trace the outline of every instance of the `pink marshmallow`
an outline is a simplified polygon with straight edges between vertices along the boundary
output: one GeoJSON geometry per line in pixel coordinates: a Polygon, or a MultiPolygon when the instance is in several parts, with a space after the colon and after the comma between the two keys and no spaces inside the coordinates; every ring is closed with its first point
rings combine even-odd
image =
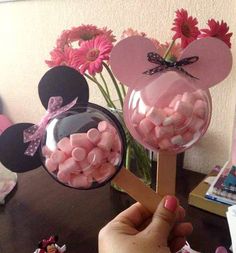
{"type": "Polygon", "coordinates": [[[78,163],[71,157],[72,158],[69,158],[62,163],[59,164],[59,171],[62,171],[66,173],[79,173],[77,172],[81,170],[78,163]]]}
{"type": "Polygon", "coordinates": [[[87,133],[88,140],[94,144],[97,144],[99,141],[101,137],[101,133],[95,128],[91,128],[87,133]]]}
{"type": "Polygon", "coordinates": [[[184,143],[188,143],[188,142],[192,141],[193,137],[193,133],[192,133],[188,131],[182,134],[182,135],[184,142],[184,143]]]}
{"type": "Polygon", "coordinates": [[[92,165],[100,165],[102,162],[104,157],[103,152],[101,149],[96,147],[96,148],[93,149],[88,153],[87,158],[88,162],[92,165]]]}
{"type": "Polygon", "coordinates": [[[87,138],[87,134],[85,133],[76,133],[71,135],[70,136],[70,140],[72,147],[80,147],[86,149],[87,152],[91,150],[94,146],[92,142],[87,138]]]}
{"type": "Polygon", "coordinates": [[[169,138],[174,134],[174,130],[173,126],[168,126],[162,127],[156,126],[155,129],[155,135],[157,139],[160,139],[165,137],[169,138]]]}
{"type": "Polygon", "coordinates": [[[115,165],[115,166],[119,164],[121,160],[121,154],[116,152],[111,152],[108,157],[108,161],[113,165],[115,165]]]}
{"type": "Polygon", "coordinates": [[[43,156],[44,156],[48,158],[50,157],[53,151],[50,150],[47,146],[43,146],[42,151],[43,156]]]}
{"type": "Polygon", "coordinates": [[[87,159],[82,160],[84,161],[79,162],[79,165],[83,172],[86,176],[90,175],[93,171],[95,167],[90,164],[87,160],[87,159]]]}
{"type": "Polygon", "coordinates": [[[195,100],[195,95],[194,97],[193,93],[185,92],[182,97],[181,100],[182,101],[187,103],[194,104],[195,100]]]}
{"type": "Polygon", "coordinates": [[[72,152],[72,158],[76,161],[80,161],[84,160],[87,155],[87,153],[85,149],[80,147],[76,147],[78,148],[74,148],[72,152]]]}
{"type": "Polygon", "coordinates": [[[117,152],[121,152],[121,143],[119,135],[117,134],[115,137],[112,147],[112,151],[117,152]]]}
{"type": "Polygon", "coordinates": [[[70,143],[70,142],[69,138],[65,137],[63,138],[57,143],[57,147],[62,151],[66,153],[68,155],[70,155],[73,148],[70,143]]]}
{"type": "Polygon", "coordinates": [[[72,175],[69,181],[69,185],[76,188],[83,188],[87,189],[87,188],[91,187],[92,183],[92,178],[87,176],[82,173],[81,174],[73,176],[72,175]]]}
{"type": "Polygon", "coordinates": [[[64,162],[66,159],[67,158],[65,153],[59,150],[55,150],[51,155],[50,159],[55,163],[59,164],[60,163],[64,162]]]}
{"type": "Polygon", "coordinates": [[[162,125],[160,124],[164,121],[165,117],[165,112],[164,114],[163,110],[155,108],[156,107],[153,107],[147,112],[146,117],[147,118],[155,125],[162,125]]]}
{"type": "Polygon", "coordinates": [[[109,123],[106,121],[100,121],[98,125],[98,130],[101,132],[112,132],[110,133],[116,134],[117,132],[115,128],[109,123]]]}
{"type": "Polygon", "coordinates": [[[181,145],[185,142],[184,141],[181,135],[178,135],[171,138],[171,143],[175,145],[181,145]]]}
{"type": "Polygon", "coordinates": [[[100,141],[98,142],[97,146],[102,149],[106,151],[110,151],[113,145],[114,140],[115,136],[112,132],[106,131],[107,132],[102,132],[100,141]]]}
{"type": "Polygon", "coordinates": [[[64,172],[66,171],[61,171],[59,170],[57,174],[57,179],[61,182],[67,184],[68,184],[69,181],[71,177],[70,173],[64,172]]]}
{"type": "Polygon", "coordinates": [[[131,122],[134,124],[139,124],[141,120],[145,118],[145,115],[138,112],[137,109],[135,109],[132,114],[131,118],[131,122]]]}
{"type": "Polygon", "coordinates": [[[174,112],[175,111],[171,108],[167,107],[166,106],[163,110],[166,116],[169,116],[173,114],[174,112]]]}
{"type": "Polygon", "coordinates": [[[153,147],[157,147],[158,145],[158,140],[155,135],[155,129],[153,129],[149,136],[147,136],[143,139],[145,143],[147,143],[153,147]]]}
{"type": "Polygon", "coordinates": [[[170,116],[166,118],[165,119],[163,123],[163,126],[175,125],[173,126],[177,127],[184,124],[185,120],[185,117],[179,113],[177,112],[176,112],[170,116]]]}
{"type": "Polygon", "coordinates": [[[193,96],[194,95],[196,99],[205,100],[206,94],[206,92],[200,89],[196,90],[198,91],[193,92],[193,96]]]}
{"type": "Polygon", "coordinates": [[[140,122],[140,123],[138,127],[139,132],[140,132],[145,136],[147,136],[155,126],[149,119],[145,118],[140,122]]]}
{"type": "Polygon", "coordinates": [[[103,182],[110,178],[112,176],[113,176],[116,171],[115,167],[110,163],[106,163],[104,164],[98,168],[93,171],[92,175],[95,180],[99,183],[103,182]]]}
{"type": "Polygon", "coordinates": [[[194,114],[202,119],[204,119],[206,117],[207,111],[207,103],[205,101],[201,100],[197,100],[194,105],[193,110],[193,114],[194,114]]]}
{"type": "Polygon", "coordinates": [[[49,172],[53,172],[57,170],[58,166],[58,164],[53,162],[49,157],[47,160],[46,158],[45,165],[46,167],[49,172]]]}
{"type": "Polygon", "coordinates": [[[162,139],[158,144],[161,150],[166,150],[172,147],[172,144],[169,139],[162,139]]]}
{"type": "Polygon", "coordinates": [[[193,132],[193,133],[198,131],[204,126],[205,122],[205,121],[197,117],[193,117],[191,120],[191,121],[188,127],[189,127],[190,131],[193,132]]]}
{"type": "Polygon", "coordinates": [[[169,107],[174,108],[177,102],[181,100],[182,96],[182,95],[179,94],[175,96],[174,99],[170,102],[169,107]]]}
{"type": "Polygon", "coordinates": [[[190,104],[185,102],[179,101],[178,101],[175,106],[174,109],[177,112],[187,117],[191,116],[192,112],[193,112],[193,106],[190,104]]]}

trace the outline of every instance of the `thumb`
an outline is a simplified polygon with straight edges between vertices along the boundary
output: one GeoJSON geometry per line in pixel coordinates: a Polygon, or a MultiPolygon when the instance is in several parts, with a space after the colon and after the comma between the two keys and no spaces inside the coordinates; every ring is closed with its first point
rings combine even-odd
{"type": "Polygon", "coordinates": [[[176,211],[178,208],[179,204],[177,199],[173,196],[167,196],[163,198],[154,214],[151,222],[147,228],[146,228],[148,233],[150,234],[150,233],[158,240],[161,245],[166,246],[170,231],[171,231],[176,219],[176,211]]]}

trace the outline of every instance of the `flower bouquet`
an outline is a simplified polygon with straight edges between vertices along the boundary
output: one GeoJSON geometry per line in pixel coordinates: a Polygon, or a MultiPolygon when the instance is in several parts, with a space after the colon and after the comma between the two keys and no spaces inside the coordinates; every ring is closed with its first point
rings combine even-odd
{"type": "MultiPolygon", "coordinates": [[[[92,82],[96,84],[104,98],[108,107],[118,116],[126,131],[127,143],[126,160],[125,165],[128,170],[134,166],[131,164],[132,158],[136,163],[135,168],[137,173],[146,183],[150,184],[151,180],[150,174],[151,163],[148,152],[142,145],[138,144],[125,127],[122,110],[126,94],[126,90],[123,84],[116,79],[110,67],[109,62],[111,52],[116,41],[112,31],[107,28],[99,28],[93,25],[83,25],[66,30],[64,30],[56,41],[56,45],[50,53],[51,59],[45,61],[49,67],[64,65],[74,68],[92,82]],[[115,88],[116,94],[111,93],[111,85],[115,88]]],[[[212,19],[208,21],[208,28],[199,30],[197,26],[197,19],[189,16],[186,10],[182,9],[176,11],[176,16],[174,20],[172,30],[174,33],[171,43],[167,42],[163,44],[153,38],[148,38],[153,42],[157,54],[161,57],[160,59],[173,65],[181,55],[184,49],[193,41],[203,37],[215,37],[225,42],[231,48],[230,38],[233,33],[228,33],[229,28],[224,21],[219,22],[212,19]]],[[[138,36],[147,37],[146,33],[137,31],[130,28],[122,33],[120,40],[132,36],[138,36]]]]}

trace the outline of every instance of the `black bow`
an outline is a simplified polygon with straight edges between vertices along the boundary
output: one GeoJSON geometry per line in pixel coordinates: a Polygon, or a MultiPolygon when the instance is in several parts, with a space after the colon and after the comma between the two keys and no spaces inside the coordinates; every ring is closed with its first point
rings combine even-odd
{"type": "Polygon", "coordinates": [[[199,57],[197,56],[190,57],[179,60],[181,61],[171,62],[167,61],[158,54],[153,52],[149,52],[147,55],[148,59],[149,62],[154,63],[160,65],[156,67],[143,72],[143,74],[153,75],[154,74],[165,70],[169,70],[176,69],[182,72],[188,76],[195,79],[199,79],[198,78],[191,75],[191,74],[184,70],[184,69],[182,66],[191,64],[197,61],[198,61],[199,57]]]}

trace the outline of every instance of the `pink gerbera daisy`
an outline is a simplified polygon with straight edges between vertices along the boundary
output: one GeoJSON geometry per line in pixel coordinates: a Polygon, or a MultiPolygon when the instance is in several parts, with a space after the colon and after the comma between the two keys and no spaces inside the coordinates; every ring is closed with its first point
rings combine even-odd
{"type": "Polygon", "coordinates": [[[46,63],[49,67],[53,67],[61,65],[64,65],[72,67],[76,69],[77,69],[78,64],[77,61],[77,53],[78,49],[74,49],[68,46],[65,46],[63,51],[59,48],[55,48],[54,50],[50,52],[51,58],[51,60],[47,60],[45,61],[46,63]]]}
{"type": "Polygon", "coordinates": [[[102,62],[105,60],[109,60],[109,55],[111,51],[112,47],[112,43],[103,35],[95,37],[91,40],[83,42],[81,46],[76,53],[78,61],[77,62],[81,74],[84,74],[87,69],[90,75],[95,75],[95,73],[98,73],[102,71],[102,62]]]}
{"type": "Polygon", "coordinates": [[[221,23],[218,21],[216,21],[213,19],[209,20],[208,19],[208,23],[209,29],[201,29],[201,33],[202,32],[199,36],[200,38],[207,37],[215,37],[225,42],[229,47],[229,48],[231,47],[230,38],[232,35],[232,33],[228,33],[229,29],[227,23],[222,20],[221,23]]]}
{"type": "Polygon", "coordinates": [[[80,26],[71,28],[70,39],[71,42],[78,41],[79,41],[79,44],[84,41],[87,41],[92,39],[101,33],[101,32],[96,26],[92,25],[82,25],[80,26]]]}
{"type": "MultiPolygon", "coordinates": [[[[166,57],[167,60],[170,61],[174,62],[175,61],[180,57],[182,53],[182,49],[180,43],[174,43],[174,44],[171,48],[167,56],[166,57]]],[[[169,41],[164,44],[160,44],[158,48],[157,49],[158,54],[162,56],[163,58],[166,53],[170,45],[169,41]]]]}
{"type": "Polygon", "coordinates": [[[188,14],[186,10],[182,9],[176,11],[176,17],[173,24],[175,26],[171,29],[176,32],[173,38],[175,40],[179,38],[181,39],[181,47],[184,48],[190,43],[196,39],[200,33],[198,28],[197,25],[198,24],[197,19],[192,17],[193,16],[188,16],[188,14]]]}
{"type": "Polygon", "coordinates": [[[56,47],[61,49],[64,50],[64,48],[67,44],[68,46],[70,42],[69,38],[71,31],[69,30],[66,30],[62,31],[62,32],[60,36],[57,40],[56,43],[56,47]]]}
{"type": "Polygon", "coordinates": [[[124,30],[121,36],[121,40],[122,39],[133,36],[139,36],[146,37],[146,34],[143,32],[138,32],[138,31],[131,28],[127,28],[129,29],[124,30]]]}
{"type": "Polygon", "coordinates": [[[105,35],[107,39],[111,42],[115,42],[116,40],[114,35],[113,34],[112,30],[108,30],[108,29],[109,28],[105,27],[101,29],[101,35],[105,35]]]}
{"type": "Polygon", "coordinates": [[[63,51],[59,48],[55,48],[50,52],[51,60],[47,60],[45,61],[46,63],[49,67],[53,67],[61,65],[65,62],[65,55],[63,51]]]}
{"type": "Polygon", "coordinates": [[[112,33],[112,31],[107,29],[107,27],[100,29],[93,25],[82,25],[78,27],[73,27],[70,31],[70,37],[69,35],[70,42],[78,41],[80,46],[82,42],[90,40],[97,36],[102,35],[103,35],[111,42],[117,41],[115,40],[115,36],[112,33]]]}

